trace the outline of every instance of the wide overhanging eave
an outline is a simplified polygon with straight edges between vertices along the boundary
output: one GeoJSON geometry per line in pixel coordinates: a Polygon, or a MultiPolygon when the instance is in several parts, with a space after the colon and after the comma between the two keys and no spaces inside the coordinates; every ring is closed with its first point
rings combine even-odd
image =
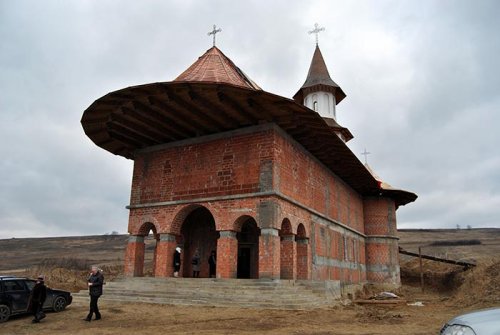
{"type": "Polygon", "coordinates": [[[284,130],[307,150],[354,189],[362,195],[372,194],[378,190],[378,183],[351,151],[317,113],[289,99],[266,92],[248,89],[228,84],[200,82],[163,82],[130,87],[109,93],[96,101],[84,112],[81,122],[85,132],[93,142],[104,149],[133,160],[135,151],[152,146],[236,129],[264,123],[274,123],[284,130]]]}

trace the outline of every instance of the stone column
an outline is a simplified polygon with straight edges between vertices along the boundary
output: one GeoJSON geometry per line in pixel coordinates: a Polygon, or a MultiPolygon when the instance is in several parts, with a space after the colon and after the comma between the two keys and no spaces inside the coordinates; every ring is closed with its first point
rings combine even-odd
{"type": "Polygon", "coordinates": [[[279,231],[274,228],[261,228],[261,234],[259,238],[259,278],[278,279],[280,278],[280,242],[279,231]]]}
{"type": "Polygon", "coordinates": [[[280,262],[281,269],[280,274],[280,279],[296,279],[296,256],[297,250],[295,240],[295,236],[292,234],[282,236],[281,244],[281,248],[280,255],[281,253],[280,262]]]}
{"type": "Polygon", "coordinates": [[[238,242],[236,236],[236,232],[227,230],[225,231],[220,231],[220,236],[217,242],[217,259],[216,274],[217,278],[237,278],[237,268],[238,246],[238,242]]]}
{"type": "Polygon", "coordinates": [[[159,234],[159,239],[156,246],[155,269],[154,268],[155,277],[168,277],[173,275],[173,256],[175,248],[177,244],[175,235],[167,233],[159,234]]]}
{"type": "Polygon", "coordinates": [[[144,261],[145,246],[144,241],[144,236],[136,235],[130,235],[126,250],[125,260],[124,271],[125,276],[129,276],[134,277],[143,275],[144,261]]]}
{"type": "Polygon", "coordinates": [[[296,240],[297,246],[296,245],[297,260],[297,279],[309,279],[310,274],[309,263],[309,240],[306,238],[300,238],[296,240]]]}

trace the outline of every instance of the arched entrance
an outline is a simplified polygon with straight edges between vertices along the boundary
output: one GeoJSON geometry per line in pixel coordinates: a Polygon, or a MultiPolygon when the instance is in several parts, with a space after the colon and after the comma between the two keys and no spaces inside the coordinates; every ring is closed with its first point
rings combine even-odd
{"type": "Polygon", "coordinates": [[[204,207],[198,207],[189,214],[184,221],[181,227],[181,239],[180,244],[182,247],[182,265],[181,272],[183,277],[192,277],[193,266],[191,261],[197,249],[199,253],[201,262],[200,267],[200,277],[209,277],[208,259],[212,250],[216,251],[217,245],[217,241],[219,234],[216,230],[214,218],[213,217],[209,210],[204,207]]]}
{"type": "Polygon", "coordinates": [[[247,217],[241,226],[241,230],[237,233],[238,247],[237,272],[237,278],[258,278],[259,271],[258,267],[259,255],[259,239],[260,231],[255,220],[251,217],[247,217]]]}
{"type": "Polygon", "coordinates": [[[150,222],[145,222],[141,227],[139,231],[139,235],[143,236],[144,250],[144,255],[142,261],[140,276],[144,276],[151,277],[155,275],[155,268],[156,252],[157,244],[159,237],[157,233],[156,228],[154,224],[150,222]]]}
{"type": "Polygon", "coordinates": [[[296,258],[297,256],[296,265],[297,269],[296,271],[297,279],[308,279],[308,273],[309,273],[308,269],[309,265],[308,256],[308,243],[309,241],[306,235],[306,231],[304,226],[301,222],[298,227],[296,237],[296,258]]]}

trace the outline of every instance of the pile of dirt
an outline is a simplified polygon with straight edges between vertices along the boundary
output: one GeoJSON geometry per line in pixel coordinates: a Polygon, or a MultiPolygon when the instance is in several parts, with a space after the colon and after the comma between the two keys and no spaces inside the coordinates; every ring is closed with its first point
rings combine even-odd
{"type": "Polygon", "coordinates": [[[496,259],[482,262],[472,269],[462,273],[457,276],[456,281],[460,283],[453,295],[453,300],[458,303],[468,306],[477,305],[498,305],[500,302],[500,260],[496,259]]]}
{"type": "MultiPolygon", "coordinates": [[[[424,284],[426,291],[430,290],[440,294],[447,294],[454,304],[458,303],[463,306],[486,306],[498,304],[500,301],[500,258],[493,258],[483,259],[474,267],[466,270],[459,266],[427,260],[423,260],[424,284]]],[[[420,268],[418,259],[416,258],[407,261],[401,262],[401,279],[403,285],[414,286],[420,285],[420,268]]]]}
{"type": "MultiPolygon", "coordinates": [[[[441,293],[454,291],[460,284],[460,280],[457,281],[457,277],[464,272],[464,268],[460,266],[444,263],[424,259],[422,260],[424,279],[424,284],[426,289],[430,289],[441,293]]],[[[401,261],[400,268],[402,285],[416,286],[420,285],[420,264],[418,258],[413,258],[407,261],[401,261]]]]}

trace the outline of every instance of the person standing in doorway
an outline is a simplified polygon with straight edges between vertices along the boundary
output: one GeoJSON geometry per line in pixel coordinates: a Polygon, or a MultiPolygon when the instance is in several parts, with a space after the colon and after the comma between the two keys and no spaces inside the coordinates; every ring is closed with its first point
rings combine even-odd
{"type": "Polygon", "coordinates": [[[199,249],[196,249],[193,257],[192,260],[193,278],[199,278],[200,269],[201,257],[200,259],[199,249]]]}
{"type": "Polygon", "coordinates": [[[94,313],[95,315],[95,320],[101,320],[101,315],[98,306],[98,298],[102,295],[103,291],[104,277],[101,271],[96,265],[91,267],[91,272],[88,277],[88,284],[90,299],[90,306],[89,313],[84,320],[90,322],[94,313]]]}
{"type": "Polygon", "coordinates": [[[175,276],[177,278],[179,274],[181,263],[181,249],[180,247],[176,247],[173,257],[174,274],[174,278],[175,276]]]}
{"type": "Polygon", "coordinates": [[[30,298],[29,307],[34,316],[32,323],[39,323],[41,319],[45,318],[45,314],[43,311],[43,305],[46,299],[46,287],[44,284],[44,277],[40,275],[37,279],[36,283],[31,292],[30,298]]]}
{"type": "Polygon", "coordinates": [[[216,252],[213,250],[208,260],[209,266],[209,277],[211,278],[215,278],[216,274],[216,252]]]}

